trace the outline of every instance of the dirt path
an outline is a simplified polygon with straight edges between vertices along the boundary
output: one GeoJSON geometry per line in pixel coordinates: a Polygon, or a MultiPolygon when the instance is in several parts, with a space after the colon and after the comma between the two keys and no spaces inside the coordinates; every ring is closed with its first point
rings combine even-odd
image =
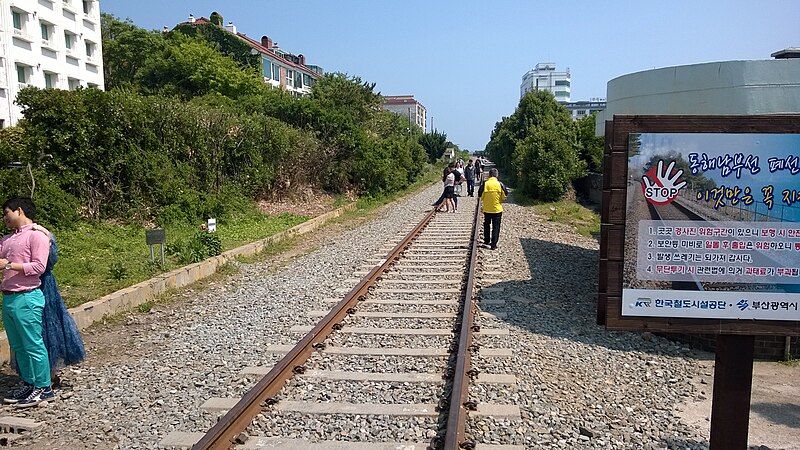
{"type": "MultiPolygon", "coordinates": [[[[751,448],[788,449],[795,450],[800,448],[800,365],[791,366],[783,363],[759,361],[755,363],[754,370],[749,431],[749,443],[751,448]]],[[[700,363],[704,370],[704,377],[695,384],[699,391],[706,393],[703,401],[684,405],[680,409],[680,415],[684,421],[701,429],[707,439],[710,432],[711,401],[713,389],[713,354],[705,353],[704,358],[700,363]]]]}

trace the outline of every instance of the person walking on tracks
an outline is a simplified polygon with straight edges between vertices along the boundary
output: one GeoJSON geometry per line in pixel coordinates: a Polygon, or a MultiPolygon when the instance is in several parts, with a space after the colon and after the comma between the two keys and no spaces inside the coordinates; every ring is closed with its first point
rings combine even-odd
{"type": "Polygon", "coordinates": [[[465,173],[464,175],[466,179],[467,187],[467,195],[470,197],[474,197],[475,176],[476,172],[476,166],[473,165],[473,161],[470,159],[465,169],[465,173]]]}
{"type": "Polygon", "coordinates": [[[450,212],[450,206],[453,205],[454,191],[454,183],[455,177],[453,171],[453,164],[450,165],[444,169],[442,178],[443,184],[443,191],[440,197],[433,205],[437,211],[441,212],[444,205],[445,208],[445,212],[450,212]]]}
{"type": "Polygon", "coordinates": [[[483,180],[483,165],[480,158],[476,158],[474,165],[475,179],[475,184],[480,185],[483,180]]]}
{"type": "Polygon", "coordinates": [[[42,319],[45,300],[42,290],[40,277],[46,270],[50,246],[50,241],[47,235],[33,229],[36,210],[31,199],[16,197],[8,200],[3,204],[3,219],[6,226],[13,230],[12,234],[3,237],[0,241],[0,266],[4,268],[1,286],[3,294],[3,321],[11,348],[14,352],[23,383],[21,387],[5,396],[4,401],[15,404],[19,407],[30,407],[55,397],[51,387],[51,377],[49,359],[42,335],[42,319]]]}
{"type": "Polygon", "coordinates": [[[497,248],[500,232],[501,219],[503,210],[502,203],[506,198],[508,193],[507,188],[498,179],[498,170],[493,168],[489,172],[489,178],[480,186],[478,194],[482,201],[482,209],[484,216],[484,244],[493,250],[497,248]]]}

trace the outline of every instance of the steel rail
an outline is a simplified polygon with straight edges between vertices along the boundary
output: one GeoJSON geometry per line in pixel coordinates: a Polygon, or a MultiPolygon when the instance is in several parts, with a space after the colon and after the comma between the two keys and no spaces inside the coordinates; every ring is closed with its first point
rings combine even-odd
{"type": "Polygon", "coordinates": [[[452,386],[444,445],[444,450],[456,450],[462,448],[474,448],[474,443],[466,440],[466,422],[469,410],[475,410],[477,405],[469,401],[469,383],[471,375],[471,357],[473,334],[478,329],[473,324],[475,312],[474,281],[478,252],[478,246],[480,229],[478,222],[481,202],[479,197],[474,211],[473,230],[465,292],[455,369],[452,386]]]}
{"type": "Polygon", "coordinates": [[[435,208],[422,219],[388,255],[381,265],[373,269],[310,331],[283,358],[218,421],[192,448],[196,450],[203,449],[228,449],[233,446],[238,435],[244,431],[262,410],[262,403],[277,395],[287,381],[296,373],[301,373],[304,369],[303,365],[315,350],[315,345],[322,343],[346,316],[351,313],[361,297],[365,296],[370,288],[383,274],[429,223],[435,214],[435,208]]]}
{"type": "MultiPolygon", "coordinates": [[[[693,275],[693,281],[672,281],[672,289],[677,290],[690,290],[703,291],[705,290],[701,282],[693,275]]],[[[691,221],[697,221],[708,222],[705,218],[683,206],[678,204],[676,201],[671,204],[676,209],[687,216],[691,221]]],[[[662,222],[664,221],[661,214],[655,206],[648,202],[647,205],[649,211],[652,219],[662,222]]]]}

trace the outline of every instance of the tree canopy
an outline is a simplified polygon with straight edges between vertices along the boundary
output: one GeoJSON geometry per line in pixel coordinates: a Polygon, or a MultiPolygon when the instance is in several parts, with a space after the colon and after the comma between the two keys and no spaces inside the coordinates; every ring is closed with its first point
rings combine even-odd
{"type": "Polygon", "coordinates": [[[579,125],[575,123],[566,107],[556,102],[552,94],[546,91],[534,91],[523,96],[513,114],[503,118],[496,124],[486,148],[486,154],[507,174],[510,182],[518,186],[523,193],[537,199],[555,200],[563,196],[574,180],[585,175],[588,164],[587,159],[594,154],[584,148],[584,143],[580,140],[579,125]]]}

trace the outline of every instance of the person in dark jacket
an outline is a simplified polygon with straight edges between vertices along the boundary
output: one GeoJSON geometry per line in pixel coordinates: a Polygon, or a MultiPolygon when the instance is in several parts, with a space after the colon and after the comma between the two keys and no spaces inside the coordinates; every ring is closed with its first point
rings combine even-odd
{"type": "Polygon", "coordinates": [[[465,172],[464,175],[466,180],[467,186],[467,193],[469,197],[474,197],[475,175],[475,171],[476,167],[473,164],[473,160],[470,160],[465,168],[465,172]]]}

